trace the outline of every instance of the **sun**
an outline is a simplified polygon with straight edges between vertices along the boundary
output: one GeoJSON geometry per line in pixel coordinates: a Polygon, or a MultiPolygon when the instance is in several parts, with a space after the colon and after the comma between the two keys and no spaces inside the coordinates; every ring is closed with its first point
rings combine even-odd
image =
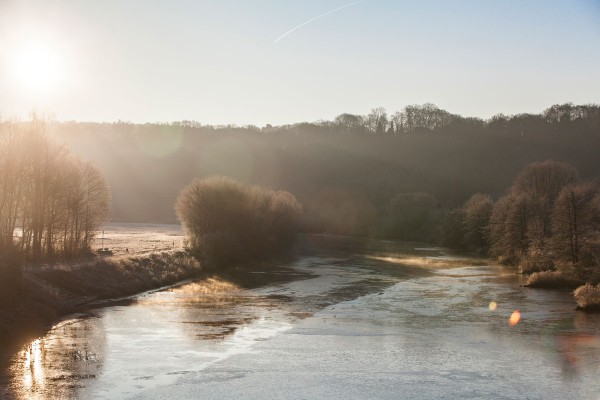
{"type": "Polygon", "coordinates": [[[39,93],[46,93],[52,91],[58,87],[63,79],[63,68],[59,54],[49,46],[43,45],[29,45],[21,50],[16,56],[15,65],[15,77],[18,81],[20,86],[28,90],[39,93]]]}

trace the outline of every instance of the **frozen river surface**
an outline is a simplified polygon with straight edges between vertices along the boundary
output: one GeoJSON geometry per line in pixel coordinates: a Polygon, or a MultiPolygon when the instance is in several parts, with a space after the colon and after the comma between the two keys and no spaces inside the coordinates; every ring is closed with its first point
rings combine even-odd
{"type": "MultiPolygon", "coordinates": [[[[16,354],[3,384],[4,397],[22,399],[229,399],[238,398],[261,399],[402,399],[478,398],[487,399],[600,399],[600,316],[574,312],[575,305],[569,293],[534,290],[521,287],[515,274],[494,266],[475,266],[471,263],[432,261],[416,254],[413,258],[386,256],[356,256],[348,258],[304,258],[293,264],[298,279],[247,290],[224,278],[207,279],[168,290],[140,296],[130,304],[110,306],[66,320],[16,354]]],[[[421,249],[421,253],[432,253],[436,249],[421,249]]],[[[272,278],[278,271],[263,272],[272,278]]]]}

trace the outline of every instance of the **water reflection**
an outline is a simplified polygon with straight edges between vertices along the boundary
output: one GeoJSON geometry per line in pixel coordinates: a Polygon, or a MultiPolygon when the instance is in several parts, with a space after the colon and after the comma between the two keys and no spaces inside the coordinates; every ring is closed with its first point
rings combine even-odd
{"type": "Polygon", "coordinates": [[[83,381],[93,378],[98,375],[102,367],[101,359],[98,354],[102,352],[105,344],[105,339],[102,329],[101,321],[92,321],[88,318],[66,321],[55,326],[45,337],[36,339],[25,345],[14,357],[10,371],[10,380],[5,397],[19,399],[30,399],[69,398],[74,389],[81,385],[83,381]]]}
{"type": "Polygon", "coordinates": [[[178,324],[180,329],[187,334],[190,338],[206,340],[222,340],[235,333],[240,327],[254,322],[261,318],[268,318],[268,312],[282,309],[285,302],[281,297],[262,296],[245,289],[234,283],[217,278],[209,278],[138,299],[138,306],[153,307],[155,313],[162,309],[166,314],[165,316],[170,322],[178,324]]]}
{"type": "Polygon", "coordinates": [[[36,339],[31,343],[27,345],[27,349],[22,351],[20,355],[23,360],[23,388],[28,391],[32,391],[32,389],[40,387],[43,391],[44,379],[43,356],[45,355],[43,343],[40,339],[36,339]]]}
{"type": "Polygon", "coordinates": [[[19,399],[92,398],[106,398],[123,397],[133,389],[142,389],[153,383],[164,383],[184,372],[196,371],[248,348],[253,344],[291,326],[285,315],[285,299],[280,296],[259,295],[230,282],[215,277],[167,290],[143,295],[127,306],[118,305],[92,311],[92,315],[75,318],[56,325],[45,336],[25,345],[14,358],[10,368],[10,382],[5,397],[19,399]]]}
{"type": "MultiPolygon", "coordinates": [[[[402,364],[394,360],[388,365],[430,370],[434,364],[441,376],[451,370],[454,375],[467,376],[474,371],[498,369],[503,372],[485,379],[504,379],[504,373],[525,376],[530,373],[551,374],[568,379],[588,382],[600,367],[600,316],[575,313],[569,293],[541,291],[519,287],[515,274],[505,274],[496,268],[466,266],[420,272],[425,268],[409,269],[411,276],[405,277],[392,271],[408,258],[397,257],[390,260],[371,258],[367,267],[359,260],[335,262],[323,259],[316,269],[322,274],[311,279],[268,286],[259,290],[249,290],[232,280],[210,278],[160,292],[143,295],[127,306],[115,305],[94,311],[92,315],[69,320],[55,326],[47,335],[28,344],[16,355],[10,371],[9,398],[23,399],[76,398],[144,398],[144,391],[174,384],[185,375],[194,386],[194,381],[231,356],[244,354],[259,343],[297,325],[298,321],[321,309],[318,317],[304,321],[304,329],[291,334],[300,341],[295,348],[275,347],[276,356],[264,362],[286,362],[288,356],[301,357],[311,342],[317,350],[321,340],[339,340],[341,352],[351,359],[356,354],[370,355],[377,348],[382,360],[359,366],[377,374],[388,353],[402,355],[402,364]]],[[[326,353],[337,354],[328,346],[326,353]]],[[[255,364],[245,364],[251,371],[255,364]]],[[[537,380],[526,384],[539,385],[537,380]]]]}
{"type": "Polygon", "coordinates": [[[565,320],[548,327],[542,332],[544,346],[548,351],[552,351],[557,354],[563,376],[568,379],[575,379],[579,375],[595,369],[600,371],[600,336],[597,335],[600,330],[600,315],[577,312],[574,319],[570,320],[565,320]]]}

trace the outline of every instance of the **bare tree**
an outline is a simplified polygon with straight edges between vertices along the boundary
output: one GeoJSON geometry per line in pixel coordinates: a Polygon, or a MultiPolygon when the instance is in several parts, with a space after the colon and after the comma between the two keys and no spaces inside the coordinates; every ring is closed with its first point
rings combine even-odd
{"type": "Polygon", "coordinates": [[[583,183],[564,187],[555,203],[552,216],[552,229],[553,233],[552,242],[554,252],[557,258],[567,261],[576,266],[581,266],[585,267],[599,261],[600,239],[600,188],[598,184],[588,183],[583,183]]]}
{"type": "Polygon", "coordinates": [[[371,112],[367,115],[366,120],[366,125],[370,131],[377,134],[381,134],[385,133],[388,125],[388,118],[386,110],[382,107],[378,107],[371,110],[371,112]]]}
{"type": "Polygon", "coordinates": [[[510,191],[518,196],[525,196],[527,199],[529,219],[527,223],[526,232],[529,252],[536,255],[548,255],[546,247],[548,239],[551,235],[551,215],[554,202],[563,188],[578,181],[578,174],[575,168],[565,163],[548,160],[543,162],[532,163],[524,168],[515,180],[510,191]]]}
{"type": "Polygon", "coordinates": [[[345,114],[338,115],[335,119],[335,123],[343,129],[345,134],[359,133],[363,133],[365,129],[365,121],[363,117],[359,115],[344,113],[345,114]]]}
{"type": "Polygon", "coordinates": [[[552,237],[551,225],[553,209],[556,199],[564,188],[577,182],[578,178],[577,171],[571,165],[550,161],[532,163],[527,166],[519,173],[510,189],[509,194],[498,201],[494,206],[490,221],[490,227],[491,253],[499,258],[508,262],[520,264],[523,271],[532,271],[552,268],[554,261],[552,257],[550,244],[552,237]]]}
{"type": "Polygon", "coordinates": [[[0,243],[9,246],[15,244],[27,258],[37,260],[58,255],[76,255],[88,248],[95,232],[108,216],[110,197],[108,187],[104,178],[98,170],[89,164],[69,155],[66,149],[53,143],[46,135],[47,119],[33,115],[31,121],[23,123],[4,124],[0,137],[0,237],[0,243]]]}
{"type": "Polygon", "coordinates": [[[527,196],[518,196],[514,194],[509,194],[499,199],[494,205],[492,213],[490,217],[490,225],[489,229],[491,249],[490,253],[502,262],[511,263],[518,263],[527,252],[527,227],[530,217],[530,209],[527,196]]]}
{"type": "Polygon", "coordinates": [[[463,206],[464,213],[465,237],[465,247],[470,250],[482,253],[486,253],[489,246],[488,233],[488,229],[493,207],[493,202],[490,196],[485,194],[477,193],[472,196],[463,206]]]}

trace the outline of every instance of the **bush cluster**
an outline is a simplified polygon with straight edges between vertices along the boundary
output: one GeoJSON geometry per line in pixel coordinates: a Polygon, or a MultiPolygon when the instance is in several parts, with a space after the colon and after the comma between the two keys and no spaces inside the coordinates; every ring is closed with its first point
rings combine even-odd
{"type": "Polygon", "coordinates": [[[593,311],[600,311],[600,285],[595,286],[591,284],[586,284],[576,289],[574,293],[575,300],[577,301],[579,307],[584,310],[593,311]]]}
{"type": "Polygon", "coordinates": [[[182,190],[176,204],[176,212],[186,230],[188,245],[191,252],[208,266],[219,266],[238,263],[244,260],[254,260],[281,253],[289,249],[297,232],[301,206],[292,194],[284,191],[273,191],[255,186],[245,185],[229,178],[219,177],[211,177],[197,180],[182,190]]]}

